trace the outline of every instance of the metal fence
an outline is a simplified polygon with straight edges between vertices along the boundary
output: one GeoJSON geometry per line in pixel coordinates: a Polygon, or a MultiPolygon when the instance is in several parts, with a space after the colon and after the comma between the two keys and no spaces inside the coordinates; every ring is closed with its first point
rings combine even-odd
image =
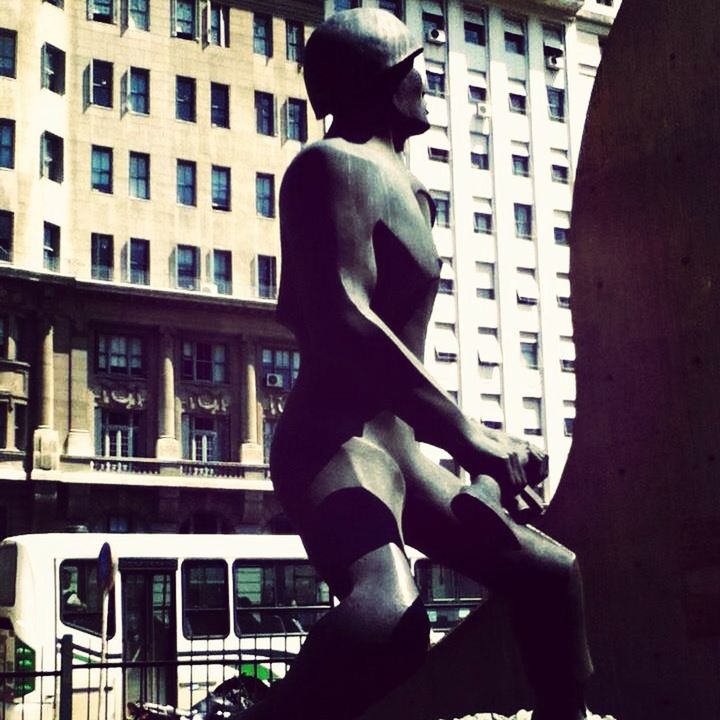
{"type": "Polygon", "coordinates": [[[242,678],[242,696],[252,698],[270,681],[286,672],[296,653],[262,649],[206,650],[169,660],[150,661],[88,658],[87,649],[74,644],[72,635],[64,635],[58,645],[56,670],[34,671],[0,668],[0,720],[121,720],[130,716],[127,703],[153,702],[187,710],[207,697],[208,693],[219,685],[233,683],[237,693],[237,679],[242,678]]]}

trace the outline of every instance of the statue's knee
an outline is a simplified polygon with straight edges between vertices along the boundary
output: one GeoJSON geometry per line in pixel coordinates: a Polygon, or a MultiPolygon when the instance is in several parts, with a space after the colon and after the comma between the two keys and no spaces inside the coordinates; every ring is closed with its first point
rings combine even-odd
{"type": "Polygon", "coordinates": [[[426,611],[419,597],[413,603],[406,607],[398,610],[397,620],[385,644],[384,662],[397,667],[399,662],[410,668],[416,667],[423,661],[429,645],[430,631],[430,625],[426,611]]]}

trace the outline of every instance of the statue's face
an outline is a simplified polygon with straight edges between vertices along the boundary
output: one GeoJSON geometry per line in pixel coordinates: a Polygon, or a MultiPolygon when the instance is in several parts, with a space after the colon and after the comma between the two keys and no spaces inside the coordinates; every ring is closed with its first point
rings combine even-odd
{"type": "Polygon", "coordinates": [[[396,111],[396,121],[401,125],[398,129],[405,138],[425,132],[430,127],[427,118],[428,113],[424,98],[424,84],[420,73],[412,67],[397,88],[393,96],[393,105],[396,111]]]}

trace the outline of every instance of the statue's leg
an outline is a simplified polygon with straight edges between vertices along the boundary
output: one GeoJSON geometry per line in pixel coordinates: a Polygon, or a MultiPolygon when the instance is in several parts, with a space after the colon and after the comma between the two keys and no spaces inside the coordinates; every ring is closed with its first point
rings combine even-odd
{"type": "Polygon", "coordinates": [[[511,525],[517,542],[508,542],[504,527],[501,533],[492,523],[492,513],[487,514],[488,524],[459,522],[450,509],[450,501],[463,486],[455,476],[430,462],[418,458],[411,473],[407,473],[408,485],[404,524],[407,542],[437,560],[481,582],[503,598],[509,610],[528,678],[536,694],[536,719],[584,717],[584,685],[592,670],[585,632],[581,579],[575,554],[530,526],[511,525]]]}
{"type": "Polygon", "coordinates": [[[355,717],[416,669],[424,657],[428,645],[429,625],[403,551],[396,509],[402,507],[403,483],[396,465],[382,452],[356,439],[349,441],[306,490],[304,497],[290,503],[293,519],[300,529],[310,557],[341,602],[313,627],[287,676],[272,687],[266,699],[242,714],[242,720],[348,720],[355,717]],[[383,499],[367,488],[386,488],[383,499]]]}

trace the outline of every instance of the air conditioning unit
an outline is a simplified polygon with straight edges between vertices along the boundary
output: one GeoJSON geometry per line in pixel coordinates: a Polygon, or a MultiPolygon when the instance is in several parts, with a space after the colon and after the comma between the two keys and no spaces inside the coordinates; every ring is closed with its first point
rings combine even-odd
{"type": "Polygon", "coordinates": [[[265,386],[271,388],[284,388],[284,380],[282,375],[277,373],[268,373],[265,377],[265,386]]]}
{"type": "Polygon", "coordinates": [[[547,68],[553,70],[559,70],[565,68],[565,60],[563,56],[555,55],[547,55],[545,58],[545,63],[547,68]]]}
{"type": "Polygon", "coordinates": [[[218,287],[216,283],[208,282],[201,285],[201,291],[205,293],[216,294],[218,293],[218,287]]]}
{"type": "Polygon", "coordinates": [[[445,31],[437,28],[431,28],[426,34],[426,40],[431,43],[440,45],[441,44],[445,44],[446,40],[446,35],[445,31]]]}
{"type": "Polygon", "coordinates": [[[483,102],[478,102],[475,107],[475,115],[480,118],[486,118],[490,116],[491,112],[491,107],[489,103],[483,102]]]}

